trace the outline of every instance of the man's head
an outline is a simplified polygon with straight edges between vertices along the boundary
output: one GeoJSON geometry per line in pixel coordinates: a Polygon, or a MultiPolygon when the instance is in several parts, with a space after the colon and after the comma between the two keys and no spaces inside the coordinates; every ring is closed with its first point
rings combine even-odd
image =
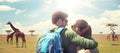
{"type": "Polygon", "coordinates": [[[67,20],[68,14],[65,14],[67,13],[60,11],[56,11],[58,12],[53,13],[52,18],[52,23],[58,26],[62,26],[65,27],[66,26],[68,21],[67,20]]]}

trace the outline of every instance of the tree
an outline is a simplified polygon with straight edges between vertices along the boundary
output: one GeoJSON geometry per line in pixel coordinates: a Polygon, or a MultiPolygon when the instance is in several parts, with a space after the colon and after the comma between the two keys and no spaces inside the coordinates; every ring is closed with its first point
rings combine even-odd
{"type": "Polygon", "coordinates": [[[105,26],[112,26],[110,27],[118,26],[118,25],[113,23],[109,23],[105,26]]]}
{"type": "Polygon", "coordinates": [[[10,32],[12,32],[12,30],[6,30],[7,34],[9,35],[10,32]]]}
{"type": "Polygon", "coordinates": [[[100,34],[103,34],[103,32],[100,32],[100,34]]]}
{"type": "Polygon", "coordinates": [[[110,23],[109,22],[106,26],[110,27],[110,29],[112,32],[112,38],[113,42],[115,39],[114,35],[115,35],[114,29],[115,31],[115,26],[118,26],[118,24],[110,23]]]}
{"type": "Polygon", "coordinates": [[[31,36],[33,36],[33,32],[35,32],[35,30],[29,30],[30,33],[31,31],[31,36]]]}

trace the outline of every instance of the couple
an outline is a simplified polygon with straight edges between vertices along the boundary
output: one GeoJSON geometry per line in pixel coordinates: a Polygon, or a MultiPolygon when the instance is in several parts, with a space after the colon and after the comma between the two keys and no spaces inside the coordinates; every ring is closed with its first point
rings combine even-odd
{"type": "MultiPolygon", "coordinates": [[[[62,38],[62,45],[61,43],[63,50],[64,48],[63,53],[80,53],[84,51],[84,53],[86,52],[87,53],[93,53],[93,50],[94,51],[97,51],[97,49],[96,49],[98,45],[98,41],[97,43],[93,38],[92,40],[91,33],[91,28],[90,27],[85,20],[78,20],[73,26],[72,24],[72,29],[74,30],[70,30],[66,28],[65,27],[66,27],[68,20],[67,21],[68,14],[65,14],[67,13],[60,11],[56,11],[58,12],[53,13],[52,18],[52,24],[58,27],[55,27],[56,29],[60,27],[64,27],[65,28],[61,33],[60,34],[62,38]],[[90,32],[87,32],[88,31],[90,32]]],[[[94,52],[94,53],[100,53],[98,52],[94,52]]]]}

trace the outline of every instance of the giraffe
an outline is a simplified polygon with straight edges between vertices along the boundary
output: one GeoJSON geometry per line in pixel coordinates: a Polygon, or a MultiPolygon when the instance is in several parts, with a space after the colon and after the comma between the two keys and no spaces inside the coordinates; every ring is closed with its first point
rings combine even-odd
{"type": "Polygon", "coordinates": [[[116,34],[115,36],[115,40],[119,40],[119,38],[116,34]]]}
{"type": "Polygon", "coordinates": [[[10,25],[10,26],[15,33],[16,39],[16,47],[18,48],[19,47],[18,42],[18,38],[21,38],[22,40],[22,47],[26,47],[26,43],[25,34],[18,29],[14,27],[10,21],[6,24],[9,25],[10,25]]]}
{"type": "Polygon", "coordinates": [[[106,38],[108,39],[106,40],[110,40],[111,36],[112,33],[108,34],[106,38]]]}
{"type": "Polygon", "coordinates": [[[115,40],[118,40],[118,37],[114,31],[113,34],[111,35],[113,35],[115,40]]]}
{"type": "Polygon", "coordinates": [[[9,38],[12,44],[13,42],[13,35],[16,33],[14,32],[12,33],[7,35],[7,44],[9,42],[9,38]]]}
{"type": "Polygon", "coordinates": [[[108,36],[107,34],[107,40],[110,40],[111,36],[113,36],[114,40],[118,40],[119,39],[115,32],[111,32],[108,36]]]}

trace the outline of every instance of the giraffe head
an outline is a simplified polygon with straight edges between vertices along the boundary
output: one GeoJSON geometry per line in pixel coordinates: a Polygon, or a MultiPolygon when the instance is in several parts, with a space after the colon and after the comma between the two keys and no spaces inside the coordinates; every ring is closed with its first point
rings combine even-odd
{"type": "Polygon", "coordinates": [[[8,25],[11,24],[10,20],[9,22],[5,23],[8,25]]]}

